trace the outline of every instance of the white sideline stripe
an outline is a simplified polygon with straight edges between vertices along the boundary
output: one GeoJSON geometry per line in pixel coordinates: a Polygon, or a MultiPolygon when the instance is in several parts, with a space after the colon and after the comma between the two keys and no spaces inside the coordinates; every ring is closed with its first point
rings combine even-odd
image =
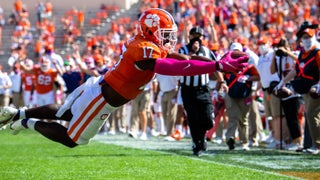
{"type": "MultiPolygon", "coordinates": [[[[240,168],[250,170],[259,172],[267,174],[275,175],[279,176],[292,178],[295,179],[301,179],[303,178],[298,178],[294,176],[290,176],[278,173],[267,171],[260,170],[247,167],[243,166],[236,165],[224,163],[211,161],[195,157],[188,157],[188,158],[197,160],[206,162],[216,164],[223,165],[227,166],[240,168]]],[[[205,156],[207,155],[202,155],[205,156]]]]}
{"type": "MultiPolygon", "coordinates": [[[[190,156],[181,156],[183,157],[191,159],[205,162],[213,164],[222,165],[231,167],[235,167],[249,170],[257,172],[262,173],[273,175],[290,178],[295,179],[303,179],[293,176],[291,176],[273,172],[260,170],[238,165],[224,163],[206,160],[198,157],[190,156]]],[[[121,144],[117,141],[112,141],[114,142],[103,140],[103,135],[101,136],[97,135],[94,139],[96,141],[105,144],[110,144],[125,147],[134,148],[132,149],[149,150],[156,151],[163,154],[177,155],[176,153],[166,152],[163,151],[158,149],[150,149],[152,148],[145,149],[145,146],[138,146],[136,145],[140,143],[137,143],[134,141],[140,141],[138,140],[131,139],[133,143],[127,143],[123,144],[123,140],[121,144]]],[[[201,156],[209,156],[209,154],[205,154],[205,153],[201,156]]],[[[184,149],[183,149],[183,151],[188,151],[184,149]]],[[[190,151],[191,153],[191,149],[190,147],[190,151]]]]}
{"type": "MultiPolygon", "coordinates": [[[[219,162],[211,161],[204,159],[198,158],[200,157],[188,156],[182,156],[191,159],[205,162],[213,164],[221,165],[225,166],[241,168],[241,169],[245,169],[254,171],[266,174],[275,175],[284,177],[288,177],[289,178],[302,180],[302,178],[298,178],[294,176],[290,176],[278,173],[267,171],[260,170],[247,167],[243,166],[236,165],[224,163],[219,162]]],[[[151,150],[156,151],[160,153],[174,155],[178,155],[175,153],[165,152],[160,150],[146,149],[147,150],[151,150]]],[[[209,154],[204,154],[201,156],[209,156],[209,154]]],[[[137,149],[142,149],[143,151],[142,147],[140,148],[134,148],[137,149]]],[[[112,144],[114,145],[116,144],[110,143],[108,144],[112,144]]],[[[126,146],[124,147],[128,147],[130,146],[126,146]]],[[[121,145],[119,146],[124,146],[122,145],[121,145]]]]}

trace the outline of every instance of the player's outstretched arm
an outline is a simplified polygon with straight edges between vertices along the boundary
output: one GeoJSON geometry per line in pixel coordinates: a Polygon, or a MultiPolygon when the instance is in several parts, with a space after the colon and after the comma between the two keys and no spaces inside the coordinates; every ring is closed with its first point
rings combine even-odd
{"type": "Polygon", "coordinates": [[[228,52],[225,56],[222,57],[220,61],[214,62],[216,61],[210,62],[205,62],[197,60],[185,60],[183,61],[170,58],[149,59],[140,61],[138,61],[135,63],[138,68],[142,70],[151,70],[159,74],[167,75],[180,76],[189,76],[207,73],[212,73],[218,71],[236,73],[240,71],[247,66],[248,56],[244,56],[237,58],[232,58],[231,55],[232,52],[228,52]]]}
{"type": "Polygon", "coordinates": [[[207,73],[212,73],[216,71],[228,72],[232,73],[236,73],[240,71],[247,66],[248,56],[244,56],[236,58],[232,58],[231,55],[232,52],[228,52],[227,54],[219,60],[221,61],[205,62],[198,60],[183,60],[183,61],[171,58],[147,59],[135,62],[138,69],[145,70],[150,70],[155,72],[159,74],[167,75],[180,76],[189,76],[207,73]]]}

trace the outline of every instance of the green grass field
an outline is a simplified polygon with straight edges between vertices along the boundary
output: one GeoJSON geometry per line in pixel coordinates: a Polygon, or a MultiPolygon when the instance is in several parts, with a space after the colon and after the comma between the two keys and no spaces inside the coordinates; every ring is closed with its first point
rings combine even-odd
{"type": "Polygon", "coordinates": [[[1,156],[0,165],[0,179],[95,179],[202,179],[297,179],[301,178],[306,179],[320,179],[320,156],[316,156],[284,152],[280,151],[253,150],[246,152],[238,150],[233,151],[229,151],[224,147],[214,147],[209,145],[208,153],[200,157],[195,157],[191,155],[189,144],[190,138],[180,142],[168,142],[162,145],[163,140],[159,137],[149,141],[142,141],[130,139],[125,135],[109,136],[100,136],[86,146],[81,146],[71,149],[50,141],[44,138],[40,135],[31,131],[25,131],[16,136],[11,135],[7,129],[0,131],[0,152],[1,156]],[[157,145],[161,147],[156,150],[152,150],[152,145],[157,145]],[[292,164],[291,169],[285,168],[283,164],[292,164]]]}

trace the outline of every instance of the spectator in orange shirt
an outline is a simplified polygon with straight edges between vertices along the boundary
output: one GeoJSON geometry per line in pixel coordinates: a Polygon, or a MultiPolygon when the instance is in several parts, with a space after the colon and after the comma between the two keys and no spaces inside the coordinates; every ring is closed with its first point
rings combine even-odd
{"type": "Polygon", "coordinates": [[[14,4],[13,2],[14,10],[12,14],[11,14],[9,19],[9,23],[14,24],[16,24],[20,18],[20,13],[21,13],[23,8],[23,4],[22,0],[15,0],[14,4]]]}
{"type": "Polygon", "coordinates": [[[55,24],[53,22],[49,22],[47,25],[46,29],[50,34],[54,34],[55,32],[55,24]]]}
{"type": "Polygon", "coordinates": [[[23,7],[23,3],[22,0],[16,0],[14,3],[14,9],[17,14],[18,14],[22,11],[23,7]]]}
{"type": "Polygon", "coordinates": [[[235,8],[232,8],[231,11],[230,19],[229,20],[228,29],[234,30],[236,27],[238,23],[238,16],[235,8]]]}
{"type": "Polygon", "coordinates": [[[91,51],[93,47],[98,45],[98,42],[96,37],[90,33],[89,32],[86,36],[86,42],[87,46],[86,44],[87,48],[86,46],[88,52],[89,52],[91,51]]]}
{"type": "Polygon", "coordinates": [[[309,4],[309,3],[304,1],[304,3],[303,1],[304,7],[303,11],[304,11],[303,17],[305,21],[310,21],[311,19],[310,20],[311,12],[311,8],[309,4]]]}
{"type": "Polygon", "coordinates": [[[52,16],[53,11],[53,7],[52,3],[48,0],[45,2],[45,18],[46,18],[50,19],[52,16]]]}
{"type": "Polygon", "coordinates": [[[81,29],[82,29],[84,24],[85,18],[85,14],[83,10],[79,10],[77,14],[77,18],[78,28],[81,29]]]}
{"type": "Polygon", "coordinates": [[[35,55],[33,56],[35,56],[35,60],[38,61],[39,61],[40,54],[42,50],[43,42],[42,43],[41,39],[38,39],[34,44],[34,51],[35,55]]]}

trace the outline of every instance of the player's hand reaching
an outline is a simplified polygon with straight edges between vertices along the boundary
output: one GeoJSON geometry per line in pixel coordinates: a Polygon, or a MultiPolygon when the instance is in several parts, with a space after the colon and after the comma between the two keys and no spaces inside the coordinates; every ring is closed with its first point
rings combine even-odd
{"type": "Polygon", "coordinates": [[[230,51],[225,55],[218,61],[217,60],[216,66],[216,70],[226,72],[237,73],[242,70],[246,67],[248,66],[248,62],[247,64],[249,58],[247,55],[243,55],[239,57],[232,57],[234,52],[232,51],[230,51]]]}

